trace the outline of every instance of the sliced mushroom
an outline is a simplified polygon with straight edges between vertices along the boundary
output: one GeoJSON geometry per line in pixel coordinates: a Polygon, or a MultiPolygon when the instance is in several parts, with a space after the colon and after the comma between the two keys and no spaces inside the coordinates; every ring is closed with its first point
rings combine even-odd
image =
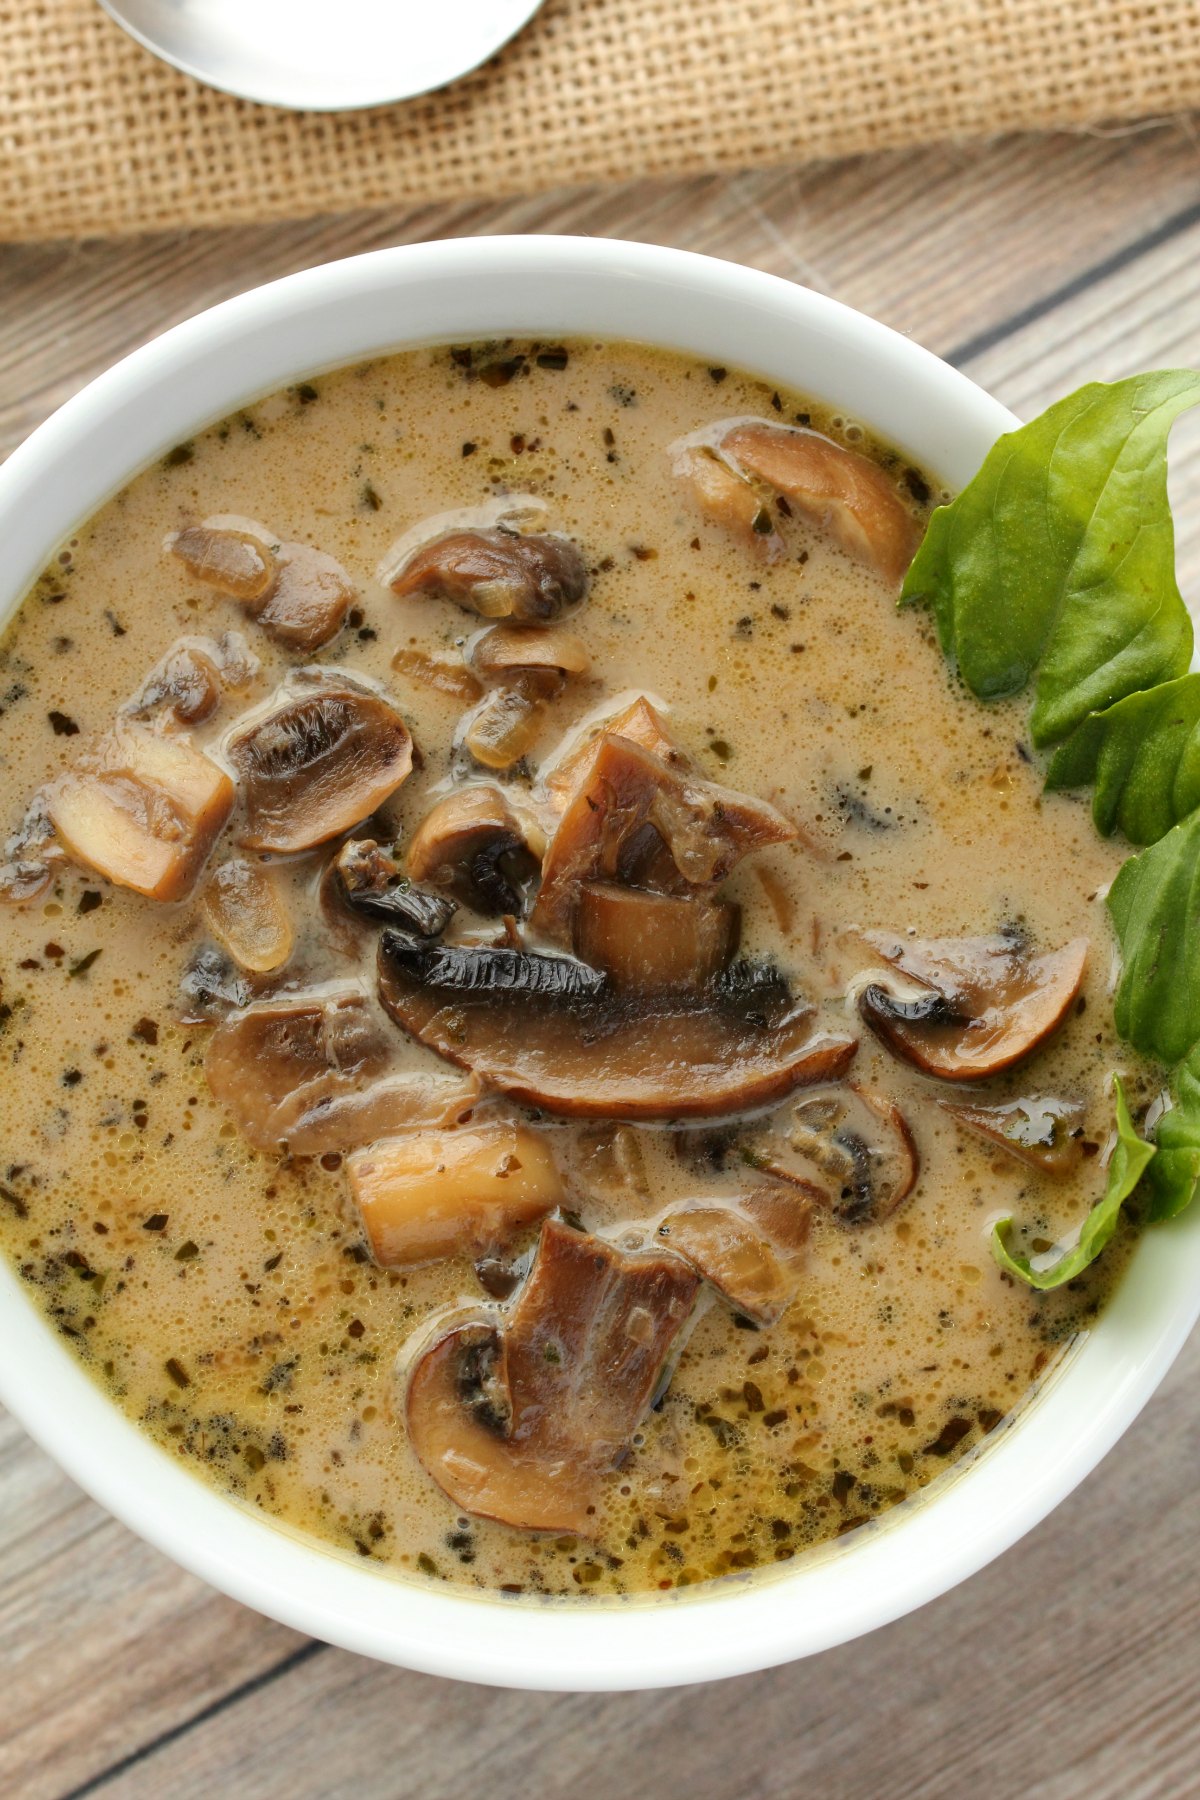
{"type": "Polygon", "coordinates": [[[1052,1096],[1037,1096],[1002,1102],[961,1103],[942,1100],[941,1105],[961,1125],[999,1146],[1027,1165],[1058,1178],[1066,1174],[1076,1165],[1081,1153],[1081,1107],[1052,1096]]]}
{"type": "Polygon", "coordinates": [[[239,841],[249,849],[280,852],[304,851],[342,833],[375,811],[404,781],[412,769],[413,743],[400,714],[383,697],[332,674],[315,678],[229,740],[225,751],[238,779],[244,815],[239,841]]]}
{"type": "Polygon", "coordinates": [[[721,881],[744,855],[759,848],[793,839],[797,829],[769,804],[708,782],[644,750],[627,738],[605,733],[562,816],[544,858],[541,887],[532,917],[536,927],[555,937],[566,935],[582,884],[599,879],[657,887],[709,886],[721,881]]]}
{"type": "Polygon", "coordinates": [[[359,1209],[375,1261],[383,1267],[406,1267],[453,1255],[482,1256],[502,1248],[517,1230],[554,1210],[563,1200],[562,1184],[546,1139],[529,1129],[505,1122],[464,1129],[414,1132],[370,1145],[347,1159],[351,1195],[359,1209]]]}
{"type": "Polygon", "coordinates": [[[680,447],[673,458],[673,472],[688,488],[705,516],[739,536],[767,560],[774,561],[783,553],[783,546],[768,504],[747,478],[733,469],[710,445],[693,444],[680,447]]]}
{"type": "Polygon", "coordinates": [[[482,697],[483,686],[475,675],[461,663],[451,663],[432,658],[412,647],[396,651],[392,659],[392,668],[414,682],[449,696],[464,705],[472,705],[482,697]]]}
{"type": "Polygon", "coordinates": [[[164,547],[182,561],[193,576],[243,604],[271,636],[289,648],[309,652],[329,642],[341,628],[357,590],[344,569],[333,558],[308,544],[275,542],[269,529],[256,521],[225,514],[168,536],[164,547]]]}
{"type": "Polygon", "coordinates": [[[806,1093],[794,1105],[790,1127],[771,1133],[764,1144],[745,1152],[751,1165],[776,1178],[796,1184],[809,1195],[825,1203],[843,1224],[879,1223],[894,1213],[914,1189],[921,1166],[916,1144],[904,1114],[895,1103],[850,1084],[806,1093]],[[815,1171],[829,1185],[826,1189],[809,1179],[815,1171]]]}
{"type": "Polygon", "coordinates": [[[339,851],[332,866],[341,898],[354,912],[392,923],[399,929],[423,938],[436,938],[443,933],[457,909],[453,900],[421,889],[405,877],[392,852],[370,837],[348,840],[339,851]]]}
{"type": "Polygon", "coordinates": [[[653,1400],[692,1311],[699,1278],[681,1259],[669,1255],[625,1254],[606,1242],[549,1219],[543,1225],[537,1256],[517,1299],[501,1318],[479,1317],[454,1324],[416,1357],[407,1385],[406,1416],[410,1441],[423,1466],[458,1508],[526,1530],[586,1532],[604,1475],[619,1462],[653,1400]]]}
{"type": "Polygon", "coordinates": [[[62,846],[72,858],[97,870],[115,883],[157,900],[177,900],[189,891],[233,808],[234,789],[227,775],[182,736],[164,736],[144,726],[119,721],[75,764],[46,788],[46,808],[62,846]]]}
{"type": "Polygon", "coordinates": [[[659,711],[645,696],[640,696],[627,706],[570,738],[566,749],[553,764],[542,772],[542,783],[548,802],[560,813],[577,792],[589,769],[604,735],[620,736],[668,762],[686,761],[674,740],[667,731],[659,711]]]}
{"type": "Polygon", "coordinates": [[[275,579],[276,567],[268,533],[208,521],[168,535],[162,547],[179,559],[194,578],[230,597],[248,604],[264,599],[275,579]]]}
{"type": "Polygon", "coordinates": [[[734,426],[722,439],[721,447],[745,472],[766,482],[816,525],[828,529],[851,555],[875,567],[887,582],[899,583],[913,558],[921,532],[917,522],[903,504],[892,481],[874,461],[811,430],[754,422],[734,426]]]}
{"type": "Polygon", "coordinates": [[[415,881],[434,881],[459,897],[464,904],[486,915],[523,914],[522,890],[539,869],[544,842],[534,822],[519,817],[502,792],[491,786],[466,786],[447,795],[426,815],[409,843],[406,861],[409,874],[415,881]]]}
{"type": "Polygon", "coordinates": [[[447,599],[487,619],[511,618],[523,623],[548,623],[582,600],[588,587],[587,570],[577,546],[568,539],[554,535],[520,534],[504,526],[472,530],[451,531],[415,549],[391,576],[388,584],[399,597],[418,595],[447,599]]]}
{"type": "Polygon", "coordinates": [[[707,895],[667,896],[607,883],[589,882],[581,886],[574,921],[574,948],[583,961],[608,973],[616,987],[642,992],[678,988],[702,989],[729,961],[736,949],[740,928],[740,911],[735,905],[710,899],[707,895]]]}
{"type": "Polygon", "coordinates": [[[22,905],[45,893],[65,859],[63,847],[56,841],[45,794],[39,791],[32,798],[19,825],[4,843],[5,860],[0,866],[0,904],[22,905]]]}
{"type": "Polygon", "coordinates": [[[231,1015],[212,1032],[204,1066],[211,1093],[254,1147],[268,1152],[286,1148],[292,1155],[314,1155],[354,1148],[366,1142],[410,1127],[449,1124],[475,1101],[478,1085],[434,1071],[396,1071],[391,1068],[392,1048],[368,1001],[357,988],[345,986],[255,1004],[231,1015]]]}
{"type": "Polygon", "coordinates": [[[219,866],[211,875],[202,896],[202,904],[211,933],[242,969],[259,974],[271,972],[286,964],[294,944],[294,928],[273,876],[261,865],[236,857],[219,866]]]}
{"type": "Polygon", "coordinates": [[[503,624],[490,627],[475,640],[470,652],[473,668],[490,677],[508,677],[514,674],[540,673],[561,679],[585,674],[590,666],[590,658],[582,639],[562,626],[536,627],[503,624]]]}
{"type": "Polygon", "coordinates": [[[739,1313],[762,1325],[774,1324],[798,1291],[802,1255],[810,1233],[811,1203],[806,1196],[779,1185],[769,1184],[721,1202],[699,1201],[666,1214],[657,1231],[663,1242],[686,1260],[739,1313]]]}
{"type": "Polygon", "coordinates": [[[918,986],[913,998],[898,997],[881,984],[871,982],[858,997],[860,1015],[892,1052],[924,1073],[955,1081],[979,1080],[998,1074],[1031,1054],[1062,1025],[1080,989],[1089,947],[1087,939],[1074,939],[1059,950],[1033,956],[1023,938],[1011,933],[992,937],[897,942],[880,934],[867,934],[867,941],[904,976],[918,986]]]}
{"type": "Polygon", "coordinates": [[[461,946],[420,949],[396,932],[383,931],[379,956],[380,996],[387,1011],[405,1030],[446,1059],[473,1070],[485,1083],[531,1105],[564,1116],[639,1119],[726,1115],[767,1105],[806,1084],[836,1079],[847,1068],[856,1050],[855,1040],[812,1032],[811,1010],[797,1005],[768,1023],[712,996],[662,996],[634,1006],[584,966],[568,959],[461,946]],[[561,964],[579,972],[570,982],[559,978],[561,964]]]}

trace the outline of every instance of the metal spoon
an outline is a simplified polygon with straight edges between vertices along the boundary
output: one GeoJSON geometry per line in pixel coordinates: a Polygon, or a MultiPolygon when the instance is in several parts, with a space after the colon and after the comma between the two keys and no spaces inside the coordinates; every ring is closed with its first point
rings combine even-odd
{"type": "Polygon", "coordinates": [[[111,17],[152,53],[209,85],[254,101],[294,109],[334,111],[386,104],[439,88],[472,70],[496,52],[536,11],[542,0],[455,0],[452,6],[427,5],[418,0],[100,0],[111,17]]]}

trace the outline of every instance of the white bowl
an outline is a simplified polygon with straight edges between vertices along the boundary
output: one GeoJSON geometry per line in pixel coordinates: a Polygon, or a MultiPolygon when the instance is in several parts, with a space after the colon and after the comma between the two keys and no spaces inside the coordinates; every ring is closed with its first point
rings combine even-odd
{"type": "MultiPolygon", "coordinates": [[[[1137,1415],[1173,1361],[1200,1310],[1200,1208],[1148,1234],[1099,1325],[1019,1418],[934,1489],[825,1553],[798,1559],[776,1575],[665,1594],[639,1603],[502,1601],[413,1584],[320,1550],[216,1492],[148,1440],[102,1393],[34,1308],[12,1270],[0,1266],[0,1396],[44,1448],[102,1505],[178,1562],[229,1595],[307,1634],[414,1669],[494,1684],[570,1690],[651,1687],[735,1675],[821,1650],[896,1618],[964,1579],[1034,1526],[1090,1471],[1137,1415]]],[[[208,423],[295,379],[409,345],[510,335],[634,338],[748,369],[837,404],[954,485],[965,483],[1012,416],[959,373],[879,324],[784,280],[694,255],[615,241],[532,237],[462,240],[383,251],[298,274],[225,303],[166,333],[92,383],[41,427],[0,470],[0,619],[5,619],[64,537],[146,464],[208,423]]]]}

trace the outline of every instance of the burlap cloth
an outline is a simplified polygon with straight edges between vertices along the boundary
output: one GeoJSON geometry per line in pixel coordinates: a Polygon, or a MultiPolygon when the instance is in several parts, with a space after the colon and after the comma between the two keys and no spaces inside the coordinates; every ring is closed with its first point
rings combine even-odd
{"type": "Polygon", "coordinates": [[[1200,105],[1200,0],[687,0],[553,0],[492,63],[443,92],[388,108],[343,115],[290,114],[241,102],[170,71],[127,38],[92,0],[0,0],[0,238],[35,239],[298,217],[348,208],[530,191],[556,184],[798,161],[1024,128],[1075,127],[1165,115],[1200,105]]]}

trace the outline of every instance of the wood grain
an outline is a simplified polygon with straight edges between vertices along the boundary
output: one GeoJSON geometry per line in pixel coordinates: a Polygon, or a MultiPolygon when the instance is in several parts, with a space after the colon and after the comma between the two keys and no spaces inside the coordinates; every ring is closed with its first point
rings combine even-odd
{"type": "MultiPolygon", "coordinates": [[[[811,1793],[825,1800],[951,1800],[975,1792],[989,1800],[1172,1800],[1200,1792],[1200,1709],[1193,1683],[1200,1589],[1193,1473],[1200,1455],[1200,1345],[1192,1345],[1117,1453],[1048,1522],[983,1574],[910,1619],[810,1662],[723,1684],[676,1692],[591,1698],[495,1692],[406,1674],[315,1645],[211,1593],[107,1518],[0,1416],[0,1795],[45,1800],[76,1794],[293,1800],[539,1796],[769,1800],[811,1793]]],[[[0,252],[0,453],[107,363],[178,319],[247,286],[330,257],[423,237],[505,231],[569,231],[650,239],[747,261],[839,296],[957,359],[1018,412],[1030,413],[1080,380],[1174,360],[1200,365],[1200,150],[1182,127],[1116,138],[1024,140],[966,151],[938,150],[814,170],[564,193],[529,202],[332,219],[299,226],[0,252]]],[[[1200,593],[1200,428],[1180,426],[1173,473],[1183,588],[1200,593]]]]}

